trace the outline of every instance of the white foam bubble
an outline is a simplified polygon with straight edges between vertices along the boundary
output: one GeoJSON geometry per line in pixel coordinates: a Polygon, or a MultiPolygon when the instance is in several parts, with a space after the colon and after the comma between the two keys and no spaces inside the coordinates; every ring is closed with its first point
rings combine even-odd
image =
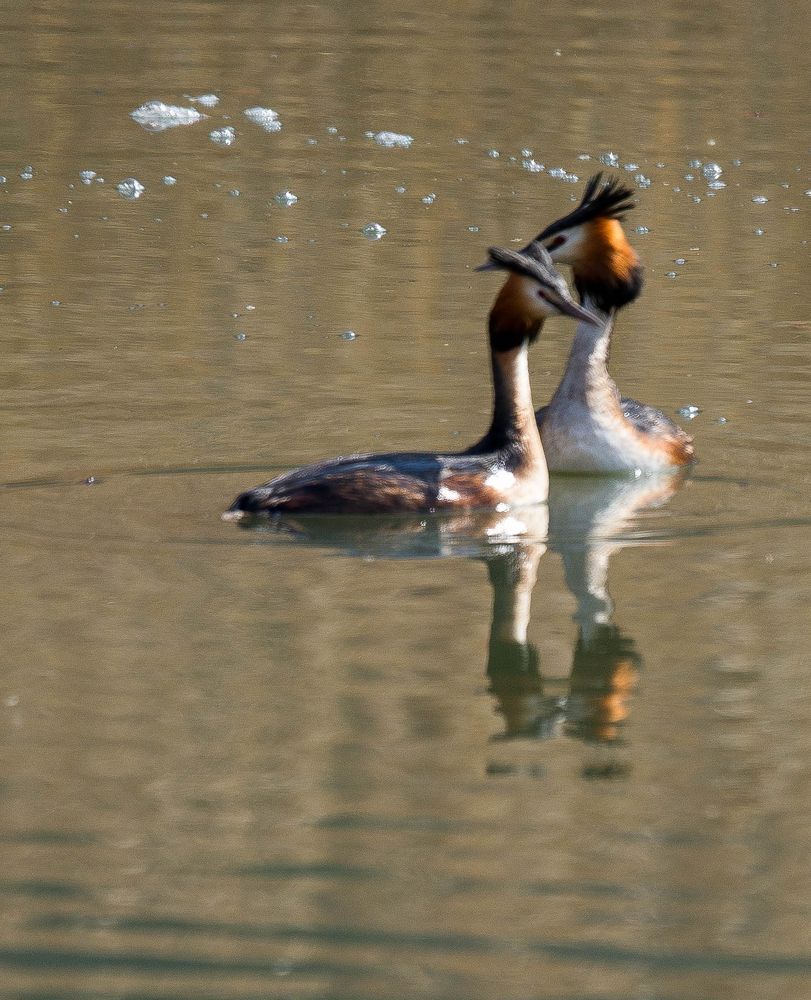
{"type": "Polygon", "coordinates": [[[150,101],[142,105],[130,113],[130,117],[147,131],[158,132],[172,128],[194,124],[208,117],[195,109],[167,104],[161,101],[150,101]]]}

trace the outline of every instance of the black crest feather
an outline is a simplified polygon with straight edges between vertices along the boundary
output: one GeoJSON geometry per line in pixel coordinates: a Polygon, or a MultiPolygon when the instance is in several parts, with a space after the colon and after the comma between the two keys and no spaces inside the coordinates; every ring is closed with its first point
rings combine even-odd
{"type": "Polygon", "coordinates": [[[488,254],[491,264],[500,269],[508,270],[531,278],[564,296],[569,294],[564,280],[557,270],[548,253],[543,247],[533,247],[533,252],[531,256],[523,251],[515,251],[499,247],[489,247],[488,254]]]}
{"type": "Polygon", "coordinates": [[[580,204],[570,213],[552,223],[536,237],[536,241],[542,241],[562,231],[598,218],[623,219],[626,212],[635,206],[635,193],[618,178],[612,176],[603,181],[603,175],[600,171],[588,180],[580,204]]]}

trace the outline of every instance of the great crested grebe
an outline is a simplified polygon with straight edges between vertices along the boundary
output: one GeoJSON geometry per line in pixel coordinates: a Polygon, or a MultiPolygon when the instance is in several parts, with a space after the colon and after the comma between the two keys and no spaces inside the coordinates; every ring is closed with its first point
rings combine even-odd
{"type": "Polygon", "coordinates": [[[639,260],[619,222],[634,205],[634,193],[614,177],[603,182],[600,172],[588,180],[580,205],[542,231],[521,253],[531,255],[543,247],[556,263],[570,264],[582,305],[600,316],[599,326],[578,324],[563,377],[549,404],[536,412],[550,471],[593,473],[617,473],[638,470],[649,473],[690,464],[694,458],[692,439],[660,410],[621,396],[607,369],[610,341],[616,311],[639,297],[643,281],[639,260]]]}
{"type": "Polygon", "coordinates": [[[453,454],[403,453],[352,456],[321,462],[294,470],[239,495],[224,516],[228,519],[286,511],[334,513],[361,513],[446,510],[456,508],[497,508],[528,505],[545,501],[548,493],[548,471],[533,410],[527,360],[528,346],[534,341],[547,317],[566,314],[588,324],[598,322],[586,308],[577,304],[543,248],[535,248],[531,256],[493,247],[488,251],[492,267],[510,272],[488,316],[494,399],[491,425],[484,437],[467,451],[453,454]]]}

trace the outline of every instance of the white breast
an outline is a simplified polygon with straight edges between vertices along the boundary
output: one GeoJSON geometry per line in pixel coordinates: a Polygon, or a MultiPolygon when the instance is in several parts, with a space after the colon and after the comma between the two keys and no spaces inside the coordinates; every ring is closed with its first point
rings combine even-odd
{"type": "Polygon", "coordinates": [[[595,413],[582,402],[571,400],[560,400],[548,410],[540,432],[549,469],[560,472],[603,473],[631,472],[638,470],[645,472],[660,471],[671,466],[666,457],[656,449],[648,447],[645,442],[621,415],[595,413]]]}

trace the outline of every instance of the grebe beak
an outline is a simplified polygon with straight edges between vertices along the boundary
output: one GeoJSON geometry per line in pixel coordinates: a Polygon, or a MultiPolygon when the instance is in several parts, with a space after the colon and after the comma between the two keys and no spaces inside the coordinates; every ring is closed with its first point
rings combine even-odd
{"type": "Polygon", "coordinates": [[[230,510],[223,512],[220,516],[222,520],[228,522],[238,522],[246,517],[246,512],[239,510],[230,510]]]}
{"type": "Polygon", "coordinates": [[[593,313],[572,300],[565,300],[555,298],[553,303],[562,313],[595,326],[600,326],[603,321],[593,313]]]}

